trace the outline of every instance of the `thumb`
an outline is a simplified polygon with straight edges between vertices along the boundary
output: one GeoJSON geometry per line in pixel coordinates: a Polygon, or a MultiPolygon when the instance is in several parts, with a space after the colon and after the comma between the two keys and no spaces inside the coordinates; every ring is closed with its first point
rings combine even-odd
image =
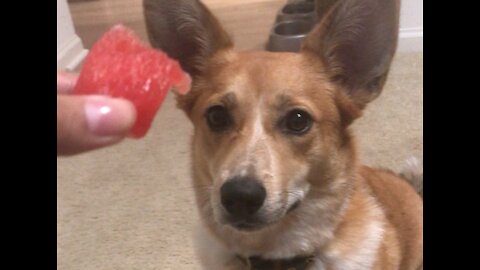
{"type": "Polygon", "coordinates": [[[113,144],[118,142],[127,136],[135,121],[136,117],[136,112],[134,107],[129,101],[103,96],[81,96],[57,95],[57,155],[71,155],[113,144]]]}

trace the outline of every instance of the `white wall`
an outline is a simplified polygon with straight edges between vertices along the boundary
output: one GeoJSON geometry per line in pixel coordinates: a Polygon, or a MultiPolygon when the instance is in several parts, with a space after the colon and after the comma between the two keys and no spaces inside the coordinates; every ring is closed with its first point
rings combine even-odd
{"type": "MultiPolygon", "coordinates": [[[[57,0],[57,68],[62,69],[73,70],[83,59],[87,53],[83,46],[82,42],[75,33],[71,16],[66,0],[57,0]]],[[[399,51],[423,51],[423,0],[401,0],[400,34],[399,47],[399,51]]]]}
{"type": "Polygon", "coordinates": [[[400,29],[399,51],[423,51],[423,0],[401,0],[400,29]]]}
{"type": "Polygon", "coordinates": [[[84,48],[80,38],[76,35],[73,24],[69,9],[66,0],[57,0],[57,69],[73,70],[82,61],[85,56],[87,52],[84,48]]]}

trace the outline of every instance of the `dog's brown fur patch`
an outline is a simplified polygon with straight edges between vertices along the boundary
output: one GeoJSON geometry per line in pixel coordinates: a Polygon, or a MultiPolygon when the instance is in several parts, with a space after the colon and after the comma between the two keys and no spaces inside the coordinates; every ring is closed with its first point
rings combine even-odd
{"type": "Polygon", "coordinates": [[[399,0],[345,0],[337,2],[307,38],[300,53],[240,52],[234,50],[231,41],[219,23],[201,2],[182,0],[145,0],[147,23],[151,42],[178,58],[183,66],[194,78],[192,91],[187,95],[178,97],[178,106],[186,112],[195,127],[192,143],[192,164],[193,180],[198,208],[206,231],[201,234],[206,247],[199,250],[206,269],[245,269],[236,255],[244,257],[258,255],[268,259],[279,259],[312,254],[316,256],[316,266],[326,269],[377,270],[418,270],[423,264],[423,202],[413,188],[393,173],[361,166],[357,160],[355,142],[349,128],[350,124],[361,115],[361,110],[382,91],[397,44],[399,11],[399,0]],[[258,229],[246,232],[234,227],[225,217],[226,213],[220,199],[220,189],[225,182],[238,175],[253,177],[265,188],[267,195],[257,215],[261,221],[258,229]],[[300,109],[311,117],[310,129],[301,134],[293,135],[282,129],[281,124],[286,114],[295,109],[300,109]],[[212,106],[220,106],[228,112],[231,122],[227,129],[220,132],[213,131],[207,123],[205,115],[212,106]],[[293,203],[298,203],[298,207],[288,212],[293,203]]]}

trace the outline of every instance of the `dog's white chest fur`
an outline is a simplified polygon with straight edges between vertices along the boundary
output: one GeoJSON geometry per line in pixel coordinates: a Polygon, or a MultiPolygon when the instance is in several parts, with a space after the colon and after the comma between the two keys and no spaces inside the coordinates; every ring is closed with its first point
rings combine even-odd
{"type": "Polygon", "coordinates": [[[372,221],[367,227],[362,241],[349,251],[340,253],[338,249],[334,248],[325,251],[322,257],[329,265],[329,269],[342,270],[365,270],[372,269],[375,262],[375,259],[381,243],[383,235],[383,227],[381,222],[377,221],[372,221]]]}
{"type": "MultiPolygon", "coordinates": [[[[381,221],[375,220],[370,223],[365,227],[364,236],[355,247],[347,250],[343,250],[338,247],[343,246],[341,242],[329,244],[323,249],[318,246],[322,244],[318,239],[332,238],[325,235],[321,235],[321,230],[314,231],[310,231],[301,225],[296,228],[285,233],[276,239],[274,248],[268,252],[262,254],[265,258],[276,259],[293,257],[302,254],[313,254],[318,255],[309,269],[314,270],[328,269],[331,270],[367,270],[372,268],[383,236],[383,225],[381,221]]],[[[240,245],[230,248],[210,234],[204,226],[198,226],[196,238],[196,243],[197,253],[205,269],[220,270],[220,269],[241,270],[245,269],[245,265],[241,261],[237,259],[237,254],[246,257],[256,255],[253,250],[244,250],[240,245]]]]}

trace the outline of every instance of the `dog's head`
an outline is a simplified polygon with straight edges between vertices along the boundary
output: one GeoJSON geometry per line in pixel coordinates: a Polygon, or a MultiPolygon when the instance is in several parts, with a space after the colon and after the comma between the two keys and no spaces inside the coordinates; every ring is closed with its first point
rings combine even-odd
{"type": "Polygon", "coordinates": [[[310,194],[345,194],[349,187],[349,175],[354,168],[355,156],[348,128],[351,122],[360,115],[361,109],[381,92],[396,48],[398,29],[398,2],[394,0],[340,0],[323,18],[306,39],[299,53],[243,52],[235,51],[231,40],[207,8],[200,1],[174,0],[145,0],[145,13],[150,40],[153,46],[161,48],[178,60],[194,79],[192,91],[187,96],[178,96],[178,104],[193,122],[195,129],[193,143],[194,183],[202,215],[210,215],[217,224],[224,224],[240,230],[257,230],[280,221],[291,211],[309,199],[310,194]]]}

